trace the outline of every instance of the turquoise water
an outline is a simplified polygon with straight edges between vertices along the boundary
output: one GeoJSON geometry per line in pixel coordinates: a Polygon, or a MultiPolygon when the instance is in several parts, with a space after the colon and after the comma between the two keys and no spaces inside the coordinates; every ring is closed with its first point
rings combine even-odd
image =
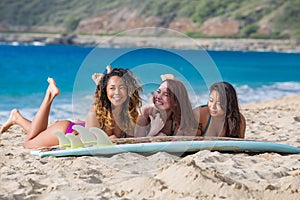
{"type": "Polygon", "coordinates": [[[53,120],[67,118],[83,118],[88,106],[91,102],[94,89],[94,85],[90,77],[93,72],[104,72],[106,64],[110,64],[114,67],[129,67],[140,80],[144,90],[143,97],[146,101],[150,92],[155,90],[160,81],[159,74],[172,73],[185,83],[190,93],[191,102],[195,105],[205,103],[208,95],[208,86],[214,82],[222,80],[230,82],[236,87],[240,103],[245,103],[300,93],[300,53],[253,52],[227,51],[176,50],[158,49],[116,49],[104,48],[94,49],[89,47],[67,46],[22,46],[0,45],[0,68],[1,72],[0,83],[0,125],[6,120],[11,109],[18,108],[27,117],[32,119],[40,104],[47,86],[47,77],[54,77],[60,89],[61,93],[54,102],[50,118],[53,120]],[[83,105],[84,109],[79,112],[77,108],[83,105]]]}

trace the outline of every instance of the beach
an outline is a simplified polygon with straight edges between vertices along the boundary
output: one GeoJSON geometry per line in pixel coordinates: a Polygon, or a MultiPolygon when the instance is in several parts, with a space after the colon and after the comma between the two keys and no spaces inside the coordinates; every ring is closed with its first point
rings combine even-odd
{"type": "MultiPolygon", "coordinates": [[[[134,153],[124,153],[106,157],[102,156],[61,157],[62,158],[49,157],[41,158],[30,154],[30,150],[24,149],[22,145],[26,134],[19,126],[13,126],[5,133],[0,136],[0,155],[1,159],[0,176],[0,199],[273,199],[299,199],[300,193],[300,154],[258,153],[254,154],[240,153],[223,153],[205,150],[182,157],[162,152],[146,156],[134,153]]],[[[300,147],[300,94],[281,98],[245,104],[241,104],[241,111],[244,115],[247,123],[246,134],[246,139],[265,141],[271,141],[300,147]]]]}

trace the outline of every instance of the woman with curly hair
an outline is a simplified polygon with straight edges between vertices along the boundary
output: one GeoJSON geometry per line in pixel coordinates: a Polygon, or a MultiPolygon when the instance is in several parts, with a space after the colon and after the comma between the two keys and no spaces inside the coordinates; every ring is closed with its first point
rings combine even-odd
{"type": "Polygon", "coordinates": [[[97,127],[101,128],[112,138],[133,137],[133,132],[136,122],[138,115],[138,109],[141,105],[141,99],[139,95],[141,88],[138,84],[137,79],[133,76],[132,72],[126,69],[120,68],[113,68],[110,72],[102,76],[97,86],[96,91],[94,97],[94,103],[90,110],[86,119],[86,126],[91,127],[97,127]]]}
{"type": "Polygon", "coordinates": [[[244,138],[245,136],[245,132],[246,124],[244,116],[240,113],[237,96],[236,92],[233,86],[227,82],[219,82],[213,84],[210,88],[210,94],[208,104],[204,106],[200,106],[194,109],[194,113],[195,117],[199,120],[201,131],[201,136],[225,137],[244,138]]]}
{"type": "Polygon", "coordinates": [[[137,124],[135,131],[135,137],[147,136],[151,137],[156,136],[195,136],[197,133],[197,128],[198,124],[195,119],[193,113],[192,107],[188,97],[187,91],[185,87],[181,81],[177,80],[172,77],[164,79],[157,90],[153,95],[152,104],[148,105],[142,107],[141,111],[141,115],[138,117],[137,124]]]}
{"type": "MultiPolygon", "coordinates": [[[[24,148],[36,148],[57,145],[59,144],[58,138],[53,134],[56,132],[71,133],[75,132],[72,128],[74,124],[89,127],[95,126],[104,129],[111,138],[126,137],[131,136],[130,133],[132,133],[133,127],[138,115],[138,108],[141,104],[141,100],[139,96],[140,87],[139,87],[135,78],[130,71],[126,69],[117,68],[115,69],[110,69],[111,72],[102,76],[95,92],[94,105],[87,115],[86,124],[83,122],[74,122],[67,120],[58,121],[49,126],[48,125],[48,119],[52,103],[55,97],[61,93],[53,78],[48,78],[49,85],[47,89],[43,100],[40,107],[33,120],[31,121],[23,117],[17,109],[13,109],[7,121],[3,125],[0,130],[0,134],[4,132],[11,126],[15,124],[21,126],[27,134],[24,144],[24,148]]],[[[97,80],[93,78],[95,82],[97,80]]]]}

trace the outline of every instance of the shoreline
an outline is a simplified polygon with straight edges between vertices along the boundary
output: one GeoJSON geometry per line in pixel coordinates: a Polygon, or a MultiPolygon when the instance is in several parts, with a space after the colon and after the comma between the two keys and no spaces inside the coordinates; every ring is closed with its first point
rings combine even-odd
{"type": "Polygon", "coordinates": [[[155,37],[125,36],[100,36],[92,35],[60,34],[26,33],[0,33],[0,44],[7,44],[20,45],[24,44],[37,45],[70,45],[94,47],[96,46],[106,48],[139,47],[168,48],[173,49],[199,49],[221,51],[263,51],[299,53],[300,51],[300,44],[297,40],[284,39],[280,40],[270,39],[237,39],[215,38],[214,39],[208,38],[204,38],[174,37],[155,37]]]}

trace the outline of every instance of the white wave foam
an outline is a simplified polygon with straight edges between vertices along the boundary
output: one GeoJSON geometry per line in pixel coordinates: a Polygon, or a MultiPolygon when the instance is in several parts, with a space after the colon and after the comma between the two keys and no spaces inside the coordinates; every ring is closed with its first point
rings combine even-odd
{"type": "MultiPolygon", "coordinates": [[[[235,86],[238,96],[239,102],[242,103],[254,102],[269,99],[292,95],[296,94],[300,94],[300,82],[281,82],[266,85],[262,85],[258,87],[252,87],[248,85],[235,86]]],[[[82,95],[82,98],[76,102],[76,108],[72,103],[71,98],[71,94],[62,96],[54,101],[49,118],[49,122],[58,120],[67,119],[79,119],[84,120],[88,110],[89,104],[92,100],[93,95],[82,95]]],[[[17,101],[15,97],[1,97],[0,116],[0,124],[2,124],[6,121],[9,116],[11,109],[18,107],[23,116],[31,120],[32,120],[40,105],[40,101],[38,101],[36,95],[21,97],[17,99],[17,101]],[[17,104],[17,102],[23,102],[23,104],[17,104]],[[29,105],[28,102],[32,102],[29,105]]],[[[206,92],[191,96],[190,97],[191,102],[193,107],[201,105],[206,104],[208,99],[209,94],[205,91],[206,92]]],[[[143,104],[147,104],[150,96],[150,94],[143,94],[141,95],[144,100],[143,104]]]]}
{"type": "Polygon", "coordinates": [[[237,92],[240,103],[256,102],[257,101],[265,100],[269,99],[282,97],[300,93],[300,82],[283,82],[281,83],[276,83],[268,85],[263,85],[259,87],[251,87],[247,85],[243,85],[238,87],[236,87],[237,92]]]}

